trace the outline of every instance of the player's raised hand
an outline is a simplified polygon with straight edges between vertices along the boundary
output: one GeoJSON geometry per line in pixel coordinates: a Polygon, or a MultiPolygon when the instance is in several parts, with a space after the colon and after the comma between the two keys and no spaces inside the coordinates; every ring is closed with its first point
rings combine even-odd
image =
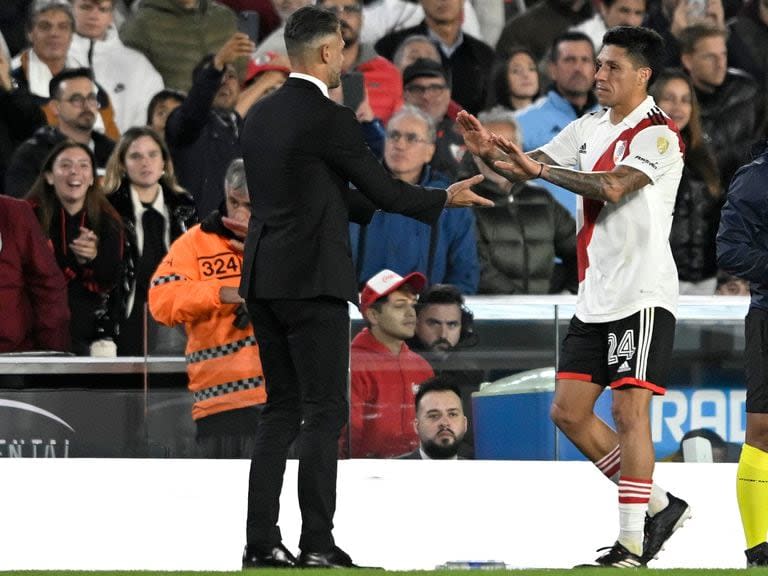
{"type": "Polygon", "coordinates": [[[508,158],[508,161],[496,160],[493,164],[495,169],[501,170],[508,179],[514,181],[520,181],[537,178],[542,175],[543,165],[539,162],[532,159],[526,154],[522,150],[519,146],[510,140],[500,135],[493,134],[492,137],[493,144],[506,154],[508,158]]]}
{"type": "Polygon", "coordinates": [[[447,188],[448,198],[446,206],[451,207],[485,206],[490,207],[494,206],[493,201],[482,197],[476,194],[471,190],[471,186],[475,185],[481,182],[485,178],[479,174],[470,178],[459,181],[447,188]]]}
{"type": "Polygon", "coordinates": [[[462,109],[457,115],[456,122],[463,137],[467,149],[473,154],[485,160],[491,160],[494,155],[496,146],[493,141],[493,134],[483,126],[475,116],[462,109]]]}

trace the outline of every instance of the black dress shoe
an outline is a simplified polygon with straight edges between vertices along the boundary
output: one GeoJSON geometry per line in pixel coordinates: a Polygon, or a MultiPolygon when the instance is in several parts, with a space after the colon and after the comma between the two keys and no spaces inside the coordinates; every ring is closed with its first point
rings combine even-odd
{"type": "Polygon", "coordinates": [[[348,554],[335,545],[330,551],[321,553],[301,551],[296,565],[303,568],[358,568],[359,566],[355,565],[348,554]]]}
{"type": "Polygon", "coordinates": [[[242,569],[253,568],[294,568],[297,564],[296,558],[291,553],[282,543],[278,543],[270,551],[264,552],[250,549],[246,546],[243,554],[242,569]]]}

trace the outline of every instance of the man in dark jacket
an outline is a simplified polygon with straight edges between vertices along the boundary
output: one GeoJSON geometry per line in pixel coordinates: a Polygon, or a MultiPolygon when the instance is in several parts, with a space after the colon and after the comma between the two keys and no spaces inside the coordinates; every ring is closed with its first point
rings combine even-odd
{"type": "Polygon", "coordinates": [[[379,40],[375,45],[376,51],[387,59],[392,60],[397,49],[402,41],[412,35],[422,35],[430,37],[438,47],[444,67],[449,70],[453,80],[451,97],[468,111],[476,113],[486,104],[490,70],[494,55],[492,48],[480,40],[462,31],[463,0],[436,1],[432,0],[420,0],[425,14],[425,20],[417,26],[390,33],[379,40]]]}
{"type": "Polygon", "coordinates": [[[193,195],[199,216],[202,220],[211,212],[219,208],[224,199],[224,178],[227,168],[234,159],[240,157],[239,133],[242,128],[242,117],[234,110],[240,93],[240,84],[234,64],[239,58],[248,56],[254,50],[254,44],[245,34],[235,33],[215,55],[207,55],[193,71],[193,85],[185,101],[171,113],[167,121],[165,138],[171,153],[179,183],[193,195]]]}
{"type": "Polygon", "coordinates": [[[723,208],[717,240],[718,265],[724,270],[750,282],[751,302],[745,321],[745,354],[747,387],[746,410],[746,434],[737,472],[737,497],[747,546],[746,555],[748,567],[768,565],[768,544],[765,539],[768,528],[768,515],[765,510],[768,499],[768,276],[766,263],[768,259],[768,233],[766,229],[766,199],[765,188],[768,181],[768,150],[764,150],[758,158],[737,172],[729,189],[727,202],[723,208]]]}
{"type": "Polygon", "coordinates": [[[728,68],[728,58],[726,44],[727,30],[705,25],[695,25],[684,30],[680,39],[682,64],[693,82],[700,107],[702,124],[705,132],[711,139],[720,172],[723,189],[727,188],[736,169],[749,159],[750,150],[763,134],[765,108],[763,95],[758,89],[756,82],[746,73],[738,69],[728,68]]]}
{"type": "MultiPolygon", "coordinates": [[[[576,226],[572,215],[546,189],[523,182],[514,184],[492,171],[480,160],[467,153],[464,159],[460,173],[463,178],[482,172],[486,179],[475,187],[478,193],[495,202],[495,208],[475,210],[478,254],[481,268],[478,294],[543,294],[567,291],[575,293],[577,288],[576,263],[576,226]]],[[[479,120],[490,130],[518,143],[522,142],[522,134],[512,112],[500,109],[495,109],[478,115],[479,120]]]]}
{"type": "Polygon", "coordinates": [[[25,196],[38,176],[46,158],[55,145],[64,140],[69,139],[88,145],[94,152],[98,171],[103,171],[115,144],[111,139],[94,130],[98,108],[97,94],[92,74],[88,68],[64,69],[50,81],[49,87],[52,98],[52,109],[58,120],[57,126],[45,126],[39,129],[15,151],[9,163],[5,177],[5,194],[17,197],[25,196]]]}

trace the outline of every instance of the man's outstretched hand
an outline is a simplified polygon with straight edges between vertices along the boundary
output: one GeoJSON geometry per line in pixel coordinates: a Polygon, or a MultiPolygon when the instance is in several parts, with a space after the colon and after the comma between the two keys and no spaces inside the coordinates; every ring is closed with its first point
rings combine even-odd
{"type": "Polygon", "coordinates": [[[477,118],[463,109],[457,115],[456,121],[464,140],[465,145],[470,152],[475,155],[486,161],[492,161],[496,154],[496,146],[493,140],[493,134],[483,126],[477,118]]]}
{"type": "Polygon", "coordinates": [[[506,161],[497,160],[493,163],[495,168],[503,171],[505,177],[511,181],[522,181],[532,179],[541,176],[542,168],[542,164],[532,159],[526,154],[522,150],[517,144],[502,136],[493,134],[492,139],[494,145],[500,149],[507,157],[506,161]]]}
{"type": "Polygon", "coordinates": [[[493,201],[482,197],[474,193],[470,188],[479,183],[485,178],[481,175],[476,175],[465,180],[459,181],[447,188],[448,199],[446,205],[448,207],[458,207],[481,206],[494,207],[493,201]]]}

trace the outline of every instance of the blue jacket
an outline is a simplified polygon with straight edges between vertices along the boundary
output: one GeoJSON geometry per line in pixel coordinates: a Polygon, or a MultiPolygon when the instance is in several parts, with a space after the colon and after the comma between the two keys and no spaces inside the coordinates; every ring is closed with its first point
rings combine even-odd
{"type": "Polygon", "coordinates": [[[719,230],[717,236],[717,261],[721,269],[750,282],[751,306],[768,311],[768,193],[766,189],[768,182],[768,147],[754,161],[738,170],[734,176],[727,195],[727,201],[722,210],[719,230]]]}
{"type": "MultiPolygon", "coordinates": [[[[365,229],[365,238],[362,248],[360,244],[361,226],[350,223],[350,238],[353,256],[358,274],[358,279],[360,286],[385,267],[402,275],[418,270],[426,275],[430,283],[447,283],[455,285],[465,294],[477,293],[479,278],[479,266],[476,244],[474,213],[468,208],[452,208],[444,210],[436,226],[437,240],[434,252],[432,274],[428,272],[429,250],[432,227],[402,215],[377,211],[365,229]],[[358,262],[360,252],[364,252],[362,262],[358,262]]],[[[445,188],[452,183],[443,175],[426,166],[419,184],[426,187],[445,188]]]]}
{"type": "MultiPolygon", "coordinates": [[[[572,104],[552,88],[546,95],[539,98],[533,104],[515,113],[522,132],[523,144],[523,150],[527,152],[540,147],[549,142],[569,124],[579,117],[572,104]]],[[[537,180],[530,183],[545,188],[575,216],[576,210],[576,195],[572,192],[543,180],[537,180]]],[[[584,114],[599,109],[598,105],[594,104],[584,109],[584,114]]]]}

